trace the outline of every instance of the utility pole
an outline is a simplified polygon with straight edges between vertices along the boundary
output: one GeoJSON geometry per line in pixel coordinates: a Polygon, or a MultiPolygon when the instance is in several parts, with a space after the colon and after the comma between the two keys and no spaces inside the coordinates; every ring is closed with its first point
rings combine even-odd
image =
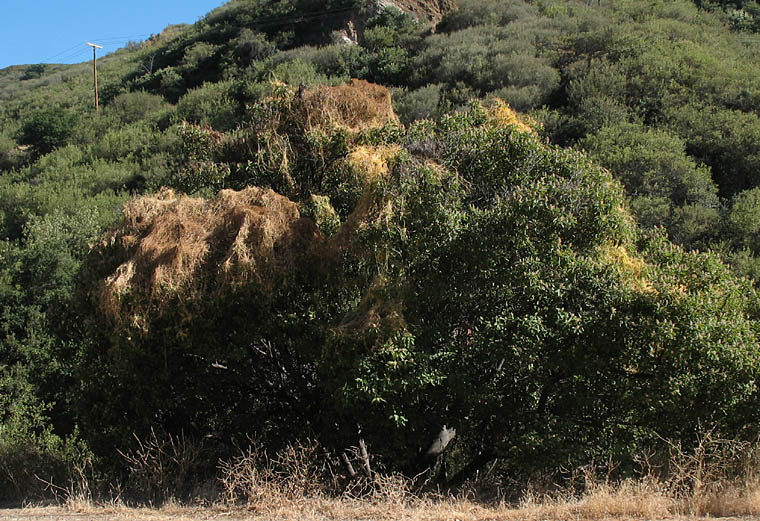
{"type": "Polygon", "coordinates": [[[93,70],[94,84],[95,100],[95,104],[96,114],[99,110],[98,95],[97,70],[96,65],[96,51],[98,48],[102,49],[103,47],[86,41],[86,45],[87,45],[93,48],[93,70]]]}

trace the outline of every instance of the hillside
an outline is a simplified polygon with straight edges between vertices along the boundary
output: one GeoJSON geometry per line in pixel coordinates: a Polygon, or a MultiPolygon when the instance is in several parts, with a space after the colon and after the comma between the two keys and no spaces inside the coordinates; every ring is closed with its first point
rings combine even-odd
{"type": "Polygon", "coordinates": [[[395,0],[392,4],[410,14],[419,20],[437,23],[442,19],[444,15],[457,9],[457,4],[455,0],[395,0]]]}
{"type": "Polygon", "coordinates": [[[415,491],[471,489],[498,499],[522,497],[529,484],[558,485],[569,494],[588,493],[566,471],[609,460],[609,480],[653,479],[676,513],[695,496],[696,477],[676,478],[694,453],[721,469],[709,487],[756,483],[755,452],[734,450],[757,437],[760,349],[756,279],[760,249],[759,107],[760,38],[731,11],[681,0],[604,2],[475,0],[383,3],[348,0],[232,0],[190,26],[175,26],[99,60],[102,110],[94,113],[88,64],[11,67],[0,74],[0,500],[44,497],[58,486],[97,495],[122,482],[124,498],[153,501],[195,498],[205,486],[233,503],[258,501],[258,487],[303,487],[304,494],[371,496],[393,478],[415,491]]]}

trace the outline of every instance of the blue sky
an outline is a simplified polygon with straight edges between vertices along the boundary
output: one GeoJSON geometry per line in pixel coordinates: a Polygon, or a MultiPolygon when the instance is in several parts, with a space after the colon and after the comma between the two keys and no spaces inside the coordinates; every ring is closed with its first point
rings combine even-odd
{"type": "Polygon", "coordinates": [[[169,24],[192,23],[213,9],[224,4],[225,0],[4,0],[0,17],[0,69],[12,65],[43,63],[77,63],[91,59],[92,50],[84,44],[88,41],[102,45],[105,49],[97,51],[99,56],[124,46],[129,40],[140,41],[147,39],[151,34],[158,33],[169,24]]]}

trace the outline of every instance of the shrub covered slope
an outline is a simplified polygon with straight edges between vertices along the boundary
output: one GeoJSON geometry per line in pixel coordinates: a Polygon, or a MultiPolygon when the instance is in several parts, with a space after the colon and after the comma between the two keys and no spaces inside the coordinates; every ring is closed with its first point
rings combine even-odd
{"type": "Polygon", "coordinates": [[[629,473],[637,453],[658,449],[665,438],[693,444],[704,427],[747,440],[757,435],[758,303],[754,282],[736,273],[754,274],[756,114],[754,36],[728,24],[722,10],[699,9],[689,2],[625,2],[593,7],[584,2],[463,1],[434,30],[399,9],[361,2],[237,0],[217,9],[193,26],[172,29],[103,60],[104,107],[98,116],[89,109],[86,70],[31,67],[23,93],[2,82],[0,123],[0,496],[25,497],[41,486],[37,474],[63,484],[86,471],[113,479],[122,474],[138,439],[194,440],[200,451],[191,468],[198,481],[214,475],[218,458],[227,458],[250,437],[273,452],[292,441],[316,438],[336,459],[361,441],[373,454],[373,468],[415,476],[431,467],[430,484],[459,485],[487,466],[500,479],[524,482],[560,468],[613,458],[629,473]],[[506,102],[531,114],[520,116],[506,102]]]}

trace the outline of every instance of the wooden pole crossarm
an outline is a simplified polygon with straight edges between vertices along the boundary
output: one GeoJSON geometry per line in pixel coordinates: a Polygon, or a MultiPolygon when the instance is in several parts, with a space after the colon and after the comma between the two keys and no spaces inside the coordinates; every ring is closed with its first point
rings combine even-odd
{"type": "Polygon", "coordinates": [[[86,42],[86,45],[90,46],[94,48],[98,48],[102,49],[103,47],[99,45],[88,42],[86,42]]]}

